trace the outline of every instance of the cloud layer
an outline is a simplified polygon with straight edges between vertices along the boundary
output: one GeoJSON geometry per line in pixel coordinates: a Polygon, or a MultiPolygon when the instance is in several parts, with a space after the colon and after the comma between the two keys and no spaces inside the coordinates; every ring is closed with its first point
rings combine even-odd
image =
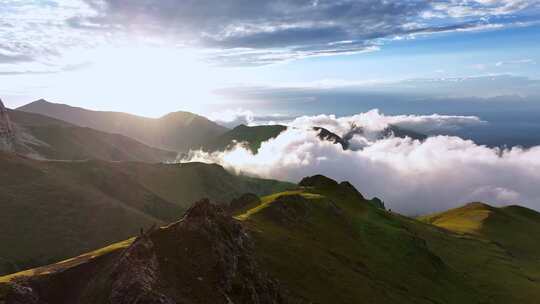
{"type": "MultiPolygon", "coordinates": [[[[292,181],[296,182],[305,176],[321,173],[336,179],[351,181],[364,195],[381,197],[390,208],[408,214],[416,215],[448,209],[472,201],[483,201],[497,205],[522,204],[540,211],[540,188],[532,186],[540,182],[540,147],[503,149],[490,148],[478,145],[471,141],[451,136],[433,136],[424,141],[393,137],[373,140],[364,134],[354,134],[354,140],[365,142],[363,148],[356,150],[344,150],[338,145],[318,139],[316,131],[300,128],[290,128],[278,137],[263,143],[258,153],[254,155],[240,145],[228,151],[209,154],[194,150],[185,161],[195,161],[216,162],[237,172],[292,181]]],[[[389,122],[404,123],[409,127],[430,125],[438,127],[445,125],[455,126],[466,120],[468,124],[475,119],[438,116],[385,116],[371,112],[353,116],[355,121],[365,120],[364,125],[374,126],[371,130],[377,130],[389,122]]],[[[339,132],[345,124],[344,120],[330,116],[305,117],[296,121],[296,125],[308,125],[321,122],[339,132]]]]}
{"type": "Polygon", "coordinates": [[[449,0],[376,1],[356,0],[296,0],[258,1],[236,0],[223,1],[211,0],[184,1],[168,0],[55,0],[45,1],[12,0],[0,2],[0,63],[18,63],[22,61],[33,60],[50,64],[52,59],[75,47],[86,48],[102,44],[119,43],[131,35],[143,43],[153,43],[163,40],[175,46],[188,46],[206,49],[210,60],[225,65],[261,65],[307,57],[377,51],[386,40],[413,38],[418,35],[464,31],[486,30],[534,24],[539,5],[539,0],[469,0],[465,1],[449,0]],[[12,52],[8,56],[1,52],[12,52]]]}

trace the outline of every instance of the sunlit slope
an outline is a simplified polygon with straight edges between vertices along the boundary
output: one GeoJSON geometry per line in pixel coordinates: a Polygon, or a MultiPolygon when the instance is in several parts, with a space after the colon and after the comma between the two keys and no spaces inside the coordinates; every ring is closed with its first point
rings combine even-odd
{"type": "Polygon", "coordinates": [[[171,113],[156,119],[144,117],[118,112],[95,111],[61,104],[52,103],[41,99],[21,107],[16,110],[49,116],[82,127],[87,127],[109,133],[119,134],[129,137],[153,147],[175,151],[185,151],[198,148],[210,139],[225,133],[228,129],[217,124],[201,116],[192,113],[179,111],[171,113]]]}
{"type": "Polygon", "coordinates": [[[261,205],[237,213],[237,218],[248,225],[255,238],[260,259],[268,266],[270,273],[288,286],[292,298],[315,303],[532,303],[540,296],[538,276],[523,267],[523,260],[510,254],[498,244],[482,239],[462,237],[430,225],[376,208],[343,185],[330,184],[326,187],[304,187],[295,192],[287,192],[262,198],[261,205]]]}
{"type": "Polygon", "coordinates": [[[76,160],[97,159],[109,161],[139,161],[156,163],[167,161],[174,161],[177,157],[178,153],[151,147],[131,138],[118,134],[108,133],[89,128],[79,127],[75,125],[43,115],[15,110],[9,110],[9,115],[12,121],[16,126],[19,144],[25,146],[25,150],[35,157],[58,160],[76,160]]]}
{"type": "Polygon", "coordinates": [[[520,206],[510,206],[498,208],[482,203],[471,203],[459,208],[454,209],[441,213],[421,217],[420,220],[451,231],[456,233],[467,234],[496,242],[512,253],[510,254],[523,258],[535,258],[540,259],[540,213],[520,206]]]}
{"type": "MultiPolygon", "coordinates": [[[[496,279],[513,286],[520,281],[531,284],[531,290],[536,296],[540,290],[538,285],[540,281],[540,213],[520,206],[493,207],[483,203],[471,203],[462,207],[433,215],[426,216],[419,218],[423,221],[461,235],[463,240],[467,238],[480,240],[495,248],[497,258],[505,261],[506,266],[510,268],[520,278],[512,278],[508,276],[500,276],[496,279]]],[[[486,268],[485,275],[490,275],[486,268]]],[[[526,289],[523,294],[529,294],[526,289]]],[[[468,254],[465,258],[472,255],[468,254]]]]}

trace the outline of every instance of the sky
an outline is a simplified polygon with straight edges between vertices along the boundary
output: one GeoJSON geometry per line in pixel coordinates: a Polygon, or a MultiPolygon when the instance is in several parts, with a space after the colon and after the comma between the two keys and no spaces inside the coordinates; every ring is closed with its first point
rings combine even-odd
{"type": "Polygon", "coordinates": [[[208,115],[231,108],[271,114],[288,115],[328,113],[351,114],[377,107],[389,113],[422,112],[478,112],[478,107],[487,112],[493,103],[505,109],[529,109],[540,101],[540,0],[416,0],[404,1],[324,0],[266,1],[156,0],[1,0],[0,5],[0,96],[9,107],[16,107],[40,98],[92,109],[122,111],[156,118],[171,111],[186,110],[208,115]]]}

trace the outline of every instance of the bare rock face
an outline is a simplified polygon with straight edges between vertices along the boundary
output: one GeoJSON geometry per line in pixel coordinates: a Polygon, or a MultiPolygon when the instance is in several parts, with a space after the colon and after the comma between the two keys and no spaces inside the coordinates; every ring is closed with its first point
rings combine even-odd
{"type": "Polygon", "coordinates": [[[206,200],[202,200],[189,209],[181,220],[168,226],[152,230],[141,235],[125,250],[99,258],[77,267],[42,277],[31,278],[20,285],[13,285],[6,304],[32,303],[37,304],[126,304],[130,303],[145,304],[203,303],[214,304],[275,304],[286,303],[279,284],[267,275],[254,256],[254,244],[241,223],[233,219],[228,212],[206,200]]]}
{"type": "Polygon", "coordinates": [[[12,151],[14,143],[15,137],[15,133],[14,128],[9,118],[8,112],[0,98],[0,151],[12,151]]]}
{"type": "Polygon", "coordinates": [[[202,200],[189,209],[182,220],[164,229],[159,230],[151,235],[160,271],[158,286],[169,286],[163,290],[163,294],[177,303],[263,303],[282,303],[283,299],[278,284],[267,276],[255,260],[253,248],[254,244],[241,224],[235,220],[222,208],[212,204],[207,200],[202,200]]]}

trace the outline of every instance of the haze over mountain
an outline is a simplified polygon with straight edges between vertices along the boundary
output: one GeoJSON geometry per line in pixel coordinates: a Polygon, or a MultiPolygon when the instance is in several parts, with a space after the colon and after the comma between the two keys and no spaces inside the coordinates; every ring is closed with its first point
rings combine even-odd
{"type": "Polygon", "coordinates": [[[422,222],[387,211],[367,200],[348,182],[339,183],[320,175],[303,179],[294,190],[279,192],[260,198],[250,196],[246,202],[233,208],[216,206],[205,200],[195,203],[181,220],[160,228],[147,230],[144,234],[60,263],[42,267],[0,278],[0,299],[8,303],[66,303],[131,303],[136,300],[143,303],[358,303],[534,303],[540,295],[540,270],[538,266],[539,234],[527,232],[540,229],[540,214],[526,208],[514,207],[499,209],[483,204],[473,204],[438,215],[427,217],[422,222]],[[527,235],[527,242],[514,241],[513,236],[527,235]],[[451,218],[457,225],[443,226],[444,218],[451,218]],[[484,227],[490,233],[481,233],[467,227],[484,227]],[[497,221],[504,221],[505,229],[497,221]],[[64,288],[69,281],[69,292],[64,288]]]}
{"type": "Polygon", "coordinates": [[[94,111],[62,104],[56,104],[41,99],[18,108],[17,110],[45,115],[51,117],[65,121],[78,126],[87,127],[106,132],[121,134],[137,140],[150,146],[173,151],[186,151],[193,148],[199,148],[210,139],[225,133],[227,129],[201,116],[187,112],[174,112],[157,119],[138,116],[125,113],[116,112],[94,111]]]}
{"type": "Polygon", "coordinates": [[[177,153],[147,146],[135,140],[122,135],[107,133],[88,128],[81,127],[43,115],[8,109],[3,109],[2,116],[2,129],[0,150],[13,152],[39,159],[67,160],[71,161],[76,160],[97,159],[115,161],[135,161],[152,162],[175,161],[177,153]]]}

